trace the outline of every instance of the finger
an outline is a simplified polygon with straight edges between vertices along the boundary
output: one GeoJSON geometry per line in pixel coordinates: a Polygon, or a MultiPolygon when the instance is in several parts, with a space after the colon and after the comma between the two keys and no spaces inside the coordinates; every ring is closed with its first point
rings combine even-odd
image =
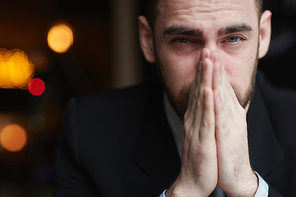
{"type": "Polygon", "coordinates": [[[189,118],[191,118],[193,120],[196,113],[197,108],[201,109],[198,106],[198,104],[202,103],[202,98],[198,103],[197,101],[199,97],[199,95],[202,96],[202,94],[200,94],[200,86],[203,73],[203,65],[205,58],[209,58],[210,56],[210,51],[208,50],[202,50],[200,58],[200,60],[198,63],[196,71],[196,76],[194,80],[191,85],[190,90],[188,101],[187,110],[184,117],[184,120],[186,120],[189,118]]]}
{"type": "Polygon", "coordinates": [[[210,146],[213,145],[215,145],[215,120],[214,107],[214,103],[213,92],[211,88],[207,87],[204,90],[204,95],[203,93],[204,98],[203,101],[203,108],[202,119],[200,128],[199,137],[201,143],[204,143],[210,146]]]}
{"type": "MultiPolygon", "coordinates": [[[[204,68],[203,64],[206,58],[210,58],[210,51],[207,49],[203,49],[201,53],[200,61],[199,61],[197,69],[197,75],[196,80],[197,78],[196,83],[197,81],[196,87],[200,87],[200,85],[202,77],[202,73],[204,69],[204,68]]],[[[195,95],[198,95],[198,91],[196,91],[197,94],[195,95]]],[[[198,90],[198,88],[194,89],[197,90],[198,90]]]]}
{"type": "MultiPolygon", "coordinates": [[[[217,52],[213,52],[212,54],[213,64],[214,64],[213,71],[213,87],[214,91],[215,89],[219,90],[220,94],[220,96],[223,102],[227,102],[224,104],[226,104],[231,101],[232,103],[239,104],[239,103],[233,88],[228,79],[225,68],[222,63],[217,52]]],[[[234,107],[234,105],[232,105],[230,106],[234,107]]]]}
{"type": "Polygon", "coordinates": [[[213,61],[208,58],[207,58],[203,61],[202,68],[202,72],[199,92],[200,98],[203,98],[203,92],[205,87],[208,87],[212,89],[213,73],[213,61]]]}
{"type": "Polygon", "coordinates": [[[218,140],[222,138],[220,138],[221,132],[221,131],[226,130],[226,119],[225,121],[226,116],[225,114],[223,101],[221,95],[221,93],[219,89],[215,89],[214,92],[214,105],[215,119],[215,123],[216,139],[218,140]]]}
{"type": "Polygon", "coordinates": [[[203,49],[201,53],[201,55],[199,63],[197,70],[197,82],[196,87],[198,87],[194,90],[196,90],[196,94],[197,96],[199,95],[199,91],[198,91],[200,88],[201,80],[203,75],[203,71],[206,69],[204,65],[203,66],[205,59],[210,57],[210,51],[207,49],[203,49]]]}
{"type": "Polygon", "coordinates": [[[203,112],[204,108],[203,110],[204,104],[203,106],[204,100],[204,92],[205,88],[213,89],[212,88],[212,81],[213,65],[212,61],[210,59],[206,58],[203,62],[202,67],[202,72],[200,85],[198,89],[198,97],[196,101],[196,107],[194,123],[195,127],[198,128],[200,127],[202,120],[203,112]]]}
{"type": "Polygon", "coordinates": [[[191,118],[193,119],[193,115],[195,114],[196,105],[196,101],[198,96],[198,90],[199,88],[202,71],[202,61],[199,61],[197,67],[196,72],[196,76],[190,87],[190,91],[188,101],[187,110],[184,117],[184,120],[188,120],[186,119],[191,118]]]}
{"type": "Polygon", "coordinates": [[[220,95],[222,100],[224,100],[223,89],[223,79],[222,81],[223,75],[222,64],[220,60],[217,52],[213,52],[212,54],[213,64],[213,89],[214,91],[217,90],[219,91],[221,95],[220,95]]]}

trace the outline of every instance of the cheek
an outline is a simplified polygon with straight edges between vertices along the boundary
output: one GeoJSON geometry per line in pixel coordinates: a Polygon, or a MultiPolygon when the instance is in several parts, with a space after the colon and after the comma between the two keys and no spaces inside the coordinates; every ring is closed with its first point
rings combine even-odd
{"type": "Polygon", "coordinates": [[[160,48],[159,52],[158,50],[158,55],[160,67],[163,75],[163,77],[167,85],[171,92],[172,93],[176,96],[177,96],[180,91],[183,87],[188,85],[191,84],[194,79],[196,75],[197,63],[198,65],[199,58],[199,54],[189,56],[179,55],[177,53],[170,51],[167,49],[162,49],[160,48]]]}
{"type": "Polygon", "coordinates": [[[251,78],[256,61],[257,57],[257,54],[244,54],[246,55],[241,55],[236,57],[232,57],[225,55],[222,61],[225,67],[228,79],[232,85],[238,88],[239,89],[241,93],[245,92],[248,88],[251,81],[251,78]]]}
{"type": "MultiPolygon", "coordinates": [[[[246,44],[241,49],[236,51],[237,52],[229,53],[224,52],[223,58],[224,56],[224,63],[223,61],[227,74],[228,78],[231,84],[236,86],[237,87],[243,92],[247,90],[251,81],[251,77],[253,73],[254,67],[256,63],[257,59],[258,49],[258,39],[254,37],[246,44]]],[[[256,35],[256,32],[253,34],[256,35]]]]}

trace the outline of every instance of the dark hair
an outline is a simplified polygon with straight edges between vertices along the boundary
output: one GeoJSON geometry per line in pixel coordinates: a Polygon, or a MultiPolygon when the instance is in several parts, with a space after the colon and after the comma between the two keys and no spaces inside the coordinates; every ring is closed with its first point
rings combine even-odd
{"type": "MultiPolygon", "coordinates": [[[[144,0],[143,4],[144,8],[145,15],[149,23],[152,30],[154,30],[154,24],[159,11],[157,5],[163,0],[144,0]]],[[[258,10],[258,17],[260,20],[260,17],[263,12],[263,0],[254,0],[256,1],[256,5],[258,10]]]]}
{"type": "Polygon", "coordinates": [[[158,13],[158,9],[157,7],[161,0],[144,0],[143,2],[144,14],[147,19],[152,30],[154,29],[154,23],[156,19],[158,13]]]}

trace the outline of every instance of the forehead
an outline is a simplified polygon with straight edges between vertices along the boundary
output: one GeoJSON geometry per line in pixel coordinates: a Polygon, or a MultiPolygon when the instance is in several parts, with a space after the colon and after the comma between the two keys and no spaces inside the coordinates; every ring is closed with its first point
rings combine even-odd
{"type": "Polygon", "coordinates": [[[242,23],[240,22],[249,23],[258,23],[257,7],[256,6],[255,0],[161,0],[157,7],[158,11],[158,15],[156,19],[157,20],[161,21],[162,25],[174,25],[174,23],[184,23],[188,24],[192,23],[211,22],[211,25],[221,25],[227,23],[242,23]]]}

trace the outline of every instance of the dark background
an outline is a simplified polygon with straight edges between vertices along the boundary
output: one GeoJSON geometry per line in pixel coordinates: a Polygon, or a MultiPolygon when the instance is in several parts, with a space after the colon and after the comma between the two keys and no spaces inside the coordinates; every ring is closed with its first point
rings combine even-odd
{"type": "MultiPolygon", "coordinates": [[[[25,125],[28,133],[28,143],[24,149],[18,152],[10,152],[0,147],[0,197],[51,196],[51,183],[53,175],[55,148],[56,140],[61,131],[61,122],[66,104],[71,97],[119,87],[122,82],[116,82],[118,77],[115,73],[118,68],[115,61],[118,56],[117,39],[121,34],[116,27],[118,18],[116,14],[121,5],[115,0],[33,0],[29,1],[19,0],[9,1],[1,1],[0,8],[0,48],[13,49],[20,49],[24,51],[36,66],[35,78],[40,78],[46,83],[46,90],[41,96],[35,97],[26,90],[0,89],[0,127],[7,120],[25,125]],[[67,53],[58,54],[50,50],[47,44],[46,38],[48,30],[58,20],[66,20],[74,30],[74,43],[67,53]]],[[[296,43],[296,25],[295,21],[296,7],[296,2],[292,0],[268,0],[265,5],[265,9],[270,9],[273,13],[273,33],[270,51],[266,57],[259,62],[259,68],[264,72],[267,79],[276,86],[292,89],[296,89],[295,69],[296,43]]],[[[132,85],[149,79],[155,76],[155,68],[144,61],[137,45],[132,51],[133,63],[139,67],[134,81],[128,82],[123,86],[132,85]]],[[[141,1],[131,0],[125,1],[131,3],[134,11],[130,18],[131,24],[136,24],[137,20],[136,16],[143,10],[141,1]]],[[[133,39],[137,44],[136,25],[134,25],[133,34],[122,34],[125,39],[133,39]]]]}

